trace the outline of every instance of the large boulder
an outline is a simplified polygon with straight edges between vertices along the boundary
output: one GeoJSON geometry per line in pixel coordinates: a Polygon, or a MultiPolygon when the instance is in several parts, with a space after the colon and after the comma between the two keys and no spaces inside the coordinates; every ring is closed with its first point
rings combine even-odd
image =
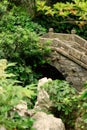
{"type": "Polygon", "coordinates": [[[32,118],[36,120],[35,121],[32,128],[34,128],[36,130],[65,130],[64,124],[63,123],[61,119],[59,118],[54,117],[52,114],[49,115],[43,112],[38,112],[34,115],[33,116],[32,118]]]}

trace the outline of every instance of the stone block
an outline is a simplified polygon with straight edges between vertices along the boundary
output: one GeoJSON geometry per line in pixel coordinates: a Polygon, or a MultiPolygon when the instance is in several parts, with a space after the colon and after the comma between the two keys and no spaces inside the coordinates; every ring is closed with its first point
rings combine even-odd
{"type": "Polygon", "coordinates": [[[78,51],[72,48],[70,48],[69,51],[69,55],[70,55],[74,57],[79,60],[81,59],[82,54],[78,51]]]}
{"type": "Polygon", "coordinates": [[[85,63],[86,65],[87,63],[87,55],[83,55],[81,58],[81,61],[85,63]]]}
{"type": "Polygon", "coordinates": [[[86,41],[87,40],[85,40],[77,35],[75,35],[75,41],[81,45],[81,46],[85,46],[84,45],[86,41]]]}
{"type": "Polygon", "coordinates": [[[87,50],[87,40],[84,45],[84,46],[87,50]]]}

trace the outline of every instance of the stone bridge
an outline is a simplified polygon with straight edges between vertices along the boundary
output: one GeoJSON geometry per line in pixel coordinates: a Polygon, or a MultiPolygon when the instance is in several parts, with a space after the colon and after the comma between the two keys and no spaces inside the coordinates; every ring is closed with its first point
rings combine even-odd
{"type": "Polygon", "coordinates": [[[75,34],[73,30],[71,34],[54,33],[52,29],[50,29],[48,33],[42,36],[40,40],[41,40],[42,43],[48,40],[52,40],[50,41],[52,42],[50,46],[52,51],[48,58],[52,59],[51,60],[50,65],[55,67],[64,77],[66,81],[68,81],[71,85],[75,87],[79,90],[81,90],[82,87],[84,82],[87,80],[87,41],[75,34]]]}

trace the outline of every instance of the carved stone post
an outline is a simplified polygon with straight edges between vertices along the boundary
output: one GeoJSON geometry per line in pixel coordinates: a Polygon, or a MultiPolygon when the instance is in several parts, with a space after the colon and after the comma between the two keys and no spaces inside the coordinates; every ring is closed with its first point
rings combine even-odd
{"type": "Polygon", "coordinates": [[[49,33],[48,31],[49,37],[49,38],[53,38],[54,31],[53,28],[49,28],[49,33]]]}
{"type": "Polygon", "coordinates": [[[76,34],[76,30],[74,29],[72,29],[71,32],[72,36],[72,40],[75,41],[74,36],[76,34]]]}
{"type": "Polygon", "coordinates": [[[72,29],[71,32],[71,34],[76,34],[76,30],[74,29],[72,29]]]}

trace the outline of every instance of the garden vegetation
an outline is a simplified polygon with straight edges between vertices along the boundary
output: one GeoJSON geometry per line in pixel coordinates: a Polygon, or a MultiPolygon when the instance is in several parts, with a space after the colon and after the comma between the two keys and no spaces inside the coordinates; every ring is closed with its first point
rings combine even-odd
{"type": "MultiPolygon", "coordinates": [[[[4,125],[7,130],[24,130],[31,129],[33,121],[30,117],[21,117],[17,112],[12,115],[8,115],[18,103],[22,100],[27,102],[29,109],[34,107],[35,101],[36,101],[37,91],[36,89],[38,80],[41,77],[40,74],[35,72],[36,67],[48,62],[45,58],[51,51],[48,46],[50,43],[48,42],[40,45],[39,37],[48,31],[49,27],[53,27],[55,32],[70,33],[72,29],[75,29],[77,34],[81,36],[87,40],[87,0],[43,0],[44,1],[36,0],[38,1],[32,0],[1,0],[0,3],[0,100],[0,126],[4,125]]],[[[71,129],[75,129],[75,122],[78,117],[81,117],[82,123],[79,127],[82,129],[87,129],[87,83],[84,83],[82,91],[78,92],[76,89],[71,87],[66,81],[59,80],[55,80],[50,83],[49,82],[43,86],[49,94],[52,101],[53,105],[49,112],[53,113],[56,116],[62,118],[63,122],[65,123],[66,129],[70,130],[71,129]]]]}

